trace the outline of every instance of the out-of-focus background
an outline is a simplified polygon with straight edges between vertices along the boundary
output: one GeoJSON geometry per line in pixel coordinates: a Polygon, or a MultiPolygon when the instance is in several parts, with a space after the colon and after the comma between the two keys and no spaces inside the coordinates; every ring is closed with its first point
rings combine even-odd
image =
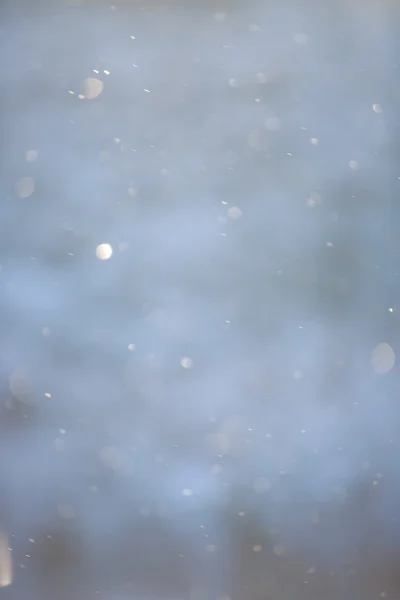
{"type": "Polygon", "coordinates": [[[11,549],[14,582],[0,591],[4,599],[269,600],[398,598],[400,545],[399,400],[397,371],[400,245],[398,241],[399,129],[398,13],[395,4],[359,0],[208,1],[197,3],[177,0],[87,1],[10,0],[2,2],[0,28],[1,177],[0,234],[0,525],[11,549]]]}

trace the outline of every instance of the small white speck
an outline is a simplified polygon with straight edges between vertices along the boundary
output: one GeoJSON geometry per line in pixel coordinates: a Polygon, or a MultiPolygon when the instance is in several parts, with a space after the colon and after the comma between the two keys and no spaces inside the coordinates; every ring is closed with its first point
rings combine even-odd
{"type": "Polygon", "coordinates": [[[310,143],[315,146],[318,146],[319,145],[319,141],[318,139],[314,137],[315,138],[310,138],[310,143]]]}
{"type": "Polygon", "coordinates": [[[357,170],[359,169],[359,165],[357,161],[353,160],[352,160],[350,161],[349,162],[349,166],[351,170],[357,170]]]}
{"type": "Polygon", "coordinates": [[[375,113],[380,114],[383,112],[382,107],[380,104],[373,104],[372,108],[375,113]]]}
{"type": "Polygon", "coordinates": [[[189,489],[190,488],[186,488],[182,490],[182,495],[186,497],[189,497],[193,495],[193,490],[189,489]]]}
{"type": "Polygon", "coordinates": [[[107,75],[110,75],[110,71],[106,70],[104,70],[103,73],[107,75]]]}
{"type": "Polygon", "coordinates": [[[144,91],[144,92],[149,93],[150,93],[150,90],[145,88],[144,91]]]}
{"type": "Polygon", "coordinates": [[[136,39],[134,35],[132,35],[131,34],[130,39],[135,40],[136,39]]]}
{"type": "Polygon", "coordinates": [[[233,78],[230,78],[229,81],[229,86],[233,88],[234,88],[238,86],[238,82],[237,79],[233,78]]]}

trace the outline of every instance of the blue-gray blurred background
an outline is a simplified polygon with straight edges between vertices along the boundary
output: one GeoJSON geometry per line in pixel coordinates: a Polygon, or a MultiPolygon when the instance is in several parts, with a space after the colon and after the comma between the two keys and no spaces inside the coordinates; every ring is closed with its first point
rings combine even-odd
{"type": "Polygon", "coordinates": [[[399,14],[395,3],[366,0],[249,0],[124,0],[52,0],[4,0],[0,9],[0,266],[0,524],[13,551],[14,583],[0,592],[5,599],[261,600],[398,598],[400,545],[399,394],[397,370],[400,244],[397,240],[399,221],[399,14]]]}

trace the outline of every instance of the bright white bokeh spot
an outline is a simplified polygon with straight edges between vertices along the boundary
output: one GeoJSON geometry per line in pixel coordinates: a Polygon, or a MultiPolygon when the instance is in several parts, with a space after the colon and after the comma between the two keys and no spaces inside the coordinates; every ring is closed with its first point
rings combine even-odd
{"type": "Polygon", "coordinates": [[[9,547],[9,543],[7,538],[2,531],[0,534],[0,587],[4,587],[8,586],[12,583],[13,577],[12,559],[12,555],[9,547]]]}
{"type": "Polygon", "coordinates": [[[93,99],[99,96],[102,92],[104,87],[104,83],[99,79],[90,77],[85,79],[84,84],[83,94],[83,98],[88,99],[93,99]]]}
{"type": "Polygon", "coordinates": [[[381,114],[383,112],[382,107],[380,104],[373,104],[373,108],[372,106],[374,112],[378,114],[381,114]]]}
{"type": "Polygon", "coordinates": [[[388,372],[394,367],[395,363],[395,353],[392,347],[387,342],[382,342],[377,345],[373,350],[371,354],[371,365],[375,373],[383,374],[388,372]]]}
{"type": "Polygon", "coordinates": [[[15,192],[18,197],[24,199],[30,197],[33,193],[35,189],[35,180],[31,177],[22,177],[16,182],[15,187],[15,192]]]}
{"type": "Polygon", "coordinates": [[[99,245],[98,245],[96,249],[96,257],[101,260],[107,260],[112,257],[113,251],[112,247],[110,244],[104,243],[99,245]]]}
{"type": "Polygon", "coordinates": [[[189,357],[182,357],[180,361],[180,364],[183,368],[187,369],[191,369],[193,366],[193,360],[189,357]]]}

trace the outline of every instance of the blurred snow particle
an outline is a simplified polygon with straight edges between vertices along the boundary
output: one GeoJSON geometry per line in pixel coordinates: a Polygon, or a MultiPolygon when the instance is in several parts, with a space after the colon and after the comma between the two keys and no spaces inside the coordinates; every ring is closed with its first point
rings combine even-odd
{"type": "Polygon", "coordinates": [[[186,488],[182,490],[182,495],[188,497],[193,495],[193,490],[186,488]]]}
{"type": "Polygon", "coordinates": [[[180,364],[183,368],[187,369],[191,369],[193,366],[193,360],[189,357],[182,357],[180,361],[180,364]]]}
{"type": "Polygon", "coordinates": [[[383,112],[382,107],[380,104],[373,104],[372,108],[375,113],[380,114],[383,112]]]}
{"type": "Polygon", "coordinates": [[[299,380],[303,378],[303,374],[302,370],[298,369],[293,372],[293,377],[295,380],[299,380]]]}
{"type": "Polygon", "coordinates": [[[96,255],[98,259],[103,260],[105,260],[110,259],[113,253],[113,250],[110,244],[104,243],[99,245],[98,245],[96,249],[96,255]]]}
{"type": "Polygon", "coordinates": [[[314,137],[315,138],[310,138],[310,143],[315,146],[318,146],[319,145],[319,141],[318,139],[314,137]]]}
{"type": "Polygon", "coordinates": [[[83,98],[88,99],[93,99],[97,97],[102,93],[104,85],[100,79],[90,77],[85,79],[84,84],[83,98]]]}
{"type": "Polygon", "coordinates": [[[74,509],[71,505],[67,504],[58,504],[57,507],[57,512],[59,516],[65,519],[74,519],[75,517],[75,513],[74,509]]]}
{"type": "Polygon", "coordinates": [[[15,192],[18,197],[23,199],[27,198],[32,195],[35,189],[35,180],[31,177],[22,177],[16,182],[15,187],[15,192]]]}
{"type": "Polygon", "coordinates": [[[128,345],[128,350],[131,352],[133,352],[136,348],[135,344],[132,343],[128,345]]]}
{"type": "Polygon", "coordinates": [[[229,86],[233,88],[237,87],[238,85],[238,81],[234,78],[230,78],[229,81],[229,86]]]}
{"type": "Polygon", "coordinates": [[[214,18],[214,20],[221,22],[221,21],[225,21],[227,17],[227,14],[224,12],[215,12],[213,16],[214,18]]]}
{"type": "Polygon", "coordinates": [[[254,545],[252,549],[253,551],[253,552],[257,553],[262,551],[262,546],[260,545],[254,545]]]}
{"type": "Polygon", "coordinates": [[[124,457],[121,451],[115,446],[110,445],[102,448],[100,452],[100,458],[102,462],[105,466],[110,468],[114,470],[118,470],[124,465],[125,461],[124,457]]]}
{"type": "Polygon", "coordinates": [[[27,162],[34,162],[37,160],[38,156],[38,152],[35,150],[30,150],[26,152],[25,158],[27,162]]]}
{"type": "Polygon", "coordinates": [[[277,117],[268,117],[265,122],[265,127],[270,131],[278,131],[281,127],[281,122],[279,118],[277,117]]]}
{"type": "Polygon", "coordinates": [[[11,552],[8,545],[8,540],[4,533],[0,533],[0,587],[4,587],[9,586],[12,582],[13,578],[12,567],[12,557],[11,552]]]}
{"type": "Polygon", "coordinates": [[[256,493],[263,493],[268,491],[272,488],[268,479],[264,477],[260,477],[255,480],[253,484],[253,488],[256,493]]]}
{"type": "Polygon", "coordinates": [[[238,219],[242,216],[242,212],[240,208],[236,207],[230,207],[228,210],[228,216],[233,219],[238,219]]]}
{"type": "Polygon", "coordinates": [[[273,551],[276,556],[281,556],[284,554],[285,550],[284,546],[281,544],[277,544],[273,546],[273,551]]]}
{"type": "Polygon", "coordinates": [[[358,170],[359,166],[358,162],[354,160],[350,160],[352,161],[349,161],[349,165],[350,169],[354,170],[358,170]]]}
{"type": "Polygon", "coordinates": [[[137,189],[133,187],[129,187],[128,190],[128,195],[133,198],[137,196],[137,189]]]}
{"type": "Polygon", "coordinates": [[[17,367],[12,373],[9,380],[9,385],[12,395],[19,401],[25,403],[32,403],[32,385],[29,378],[27,371],[21,367],[17,367]]]}
{"type": "Polygon", "coordinates": [[[251,131],[250,132],[247,137],[247,142],[250,147],[256,150],[260,150],[260,130],[256,129],[251,131]]]}
{"type": "Polygon", "coordinates": [[[310,208],[312,208],[321,203],[321,198],[319,194],[315,192],[312,192],[306,202],[307,206],[310,208]]]}
{"type": "Polygon", "coordinates": [[[308,40],[308,36],[304,33],[303,32],[299,32],[294,35],[294,39],[295,43],[300,44],[298,45],[303,45],[307,44],[308,40]]]}
{"type": "Polygon", "coordinates": [[[268,78],[267,78],[266,74],[262,72],[258,72],[256,75],[257,82],[261,84],[263,84],[267,83],[268,78]]]}
{"type": "Polygon", "coordinates": [[[371,354],[371,359],[370,359],[372,367],[375,373],[383,374],[388,372],[394,367],[395,361],[395,354],[393,349],[387,342],[382,342],[377,345],[373,350],[371,354]]]}

